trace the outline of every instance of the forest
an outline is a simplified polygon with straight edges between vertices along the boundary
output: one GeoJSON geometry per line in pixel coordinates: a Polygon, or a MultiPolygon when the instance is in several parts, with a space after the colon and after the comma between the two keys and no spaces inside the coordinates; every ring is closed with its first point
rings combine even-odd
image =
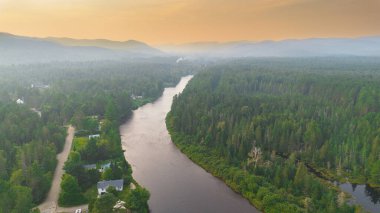
{"type": "Polygon", "coordinates": [[[308,168],[312,168],[322,173],[327,179],[339,181],[345,179],[358,183],[366,183],[376,187],[380,185],[380,83],[380,61],[375,58],[353,58],[315,58],[293,59],[289,58],[267,59],[242,59],[230,60],[208,67],[206,71],[195,76],[181,95],[175,97],[171,112],[167,118],[167,126],[174,142],[178,147],[194,161],[213,174],[223,179],[231,188],[240,193],[258,208],[266,212],[351,212],[360,211],[360,207],[347,205],[346,196],[331,184],[310,173],[308,168]]]}
{"type": "MultiPolygon", "coordinates": [[[[66,135],[66,126],[73,125],[78,130],[85,130],[92,123],[86,123],[86,118],[90,116],[97,116],[106,120],[105,128],[110,132],[104,133],[104,140],[109,141],[110,151],[102,153],[108,156],[95,156],[96,160],[105,160],[101,158],[122,158],[118,126],[131,115],[132,110],[145,103],[153,101],[161,95],[165,87],[176,84],[182,76],[191,70],[192,64],[177,64],[171,59],[151,59],[150,62],[142,60],[119,62],[110,61],[66,62],[55,62],[44,64],[16,65],[0,67],[0,193],[0,212],[27,212],[44,200],[50,187],[56,164],[56,154],[62,150],[66,135]]],[[[142,206],[147,209],[146,192],[139,188],[134,195],[128,194],[134,201],[127,204],[136,210],[142,206]]],[[[131,178],[131,171],[127,162],[120,160],[127,175],[131,178]]],[[[85,190],[87,184],[93,180],[81,180],[85,190]]],[[[88,163],[92,160],[84,158],[88,163]]],[[[87,153],[81,153],[84,157],[87,153]]]]}

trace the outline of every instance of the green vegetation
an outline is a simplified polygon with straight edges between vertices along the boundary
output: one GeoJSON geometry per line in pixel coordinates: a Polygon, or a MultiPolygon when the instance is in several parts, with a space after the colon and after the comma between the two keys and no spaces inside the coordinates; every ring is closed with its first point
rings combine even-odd
{"type": "MultiPolygon", "coordinates": [[[[117,201],[123,201],[125,207],[135,212],[149,212],[147,202],[150,196],[148,191],[140,187],[132,178],[132,170],[130,166],[125,160],[121,146],[121,140],[119,134],[119,124],[116,113],[115,118],[107,115],[113,113],[105,112],[107,117],[114,120],[103,119],[100,131],[96,130],[84,129],[80,133],[87,132],[90,134],[99,133],[99,137],[90,139],[83,137],[75,138],[73,148],[68,160],[65,164],[66,175],[62,182],[61,188],[60,205],[65,206],[76,206],[76,205],[89,202],[89,208],[91,212],[111,212],[117,201]],[[102,180],[117,180],[122,178],[124,182],[124,190],[119,192],[111,187],[108,190],[109,192],[98,197],[98,192],[96,188],[97,183],[102,180]],[[129,189],[132,182],[137,185],[136,189],[129,189]],[[93,165],[96,164],[96,168],[85,168],[85,165],[93,165]],[[70,184],[65,183],[69,177],[70,184]],[[110,165],[105,168],[104,165],[110,165]],[[73,197],[77,197],[74,199],[69,199],[73,197]]],[[[85,116],[83,120],[89,120],[85,116]]],[[[116,107],[107,107],[113,109],[116,107]]]]}
{"type": "Polygon", "coordinates": [[[167,123],[174,141],[190,158],[215,175],[221,178],[235,190],[239,192],[259,208],[267,212],[354,212],[356,207],[347,206],[344,202],[338,202],[338,194],[333,187],[323,183],[307,170],[307,166],[312,166],[336,179],[348,177],[375,185],[379,184],[380,122],[380,65],[377,59],[363,58],[350,58],[346,59],[251,59],[231,61],[209,68],[207,72],[196,75],[182,94],[174,99],[172,110],[167,119],[167,123]]]}
{"type": "Polygon", "coordinates": [[[64,128],[53,122],[45,122],[39,118],[37,114],[24,106],[17,105],[14,103],[0,103],[0,194],[1,199],[0,204],[0,212],[25,212],[33,206],[33,203],[37,203],[43,200],[51,185],[51,180],[56,164],[56,155],[58,151],[62,149],[66,133],[64,128]]]}
{"type": "Polygon", "coordinates": [[[86,202],[85,198],[84,197],[81,193],[81,191],[77,181],[74,177],[68,174],[64,174],[62,178],[61,187],[61,191],[59,197],[59,205],[62,206],[73,206],[82,204],[86,202]]]}
{"type": "Polygon", "coordinates": [[[89,140],[88,137],[75,137],[73,141],[72,147],[73,151],[75,151],[79,152],[83,150],[84,150],[87,145],[89,140]]]}
{"type": "Polygon", "coordinates": [[[130,167],[124,160],[120,145],[119,124],[130,116],[133,109],[149,101],[155,100],[160,96],[167,85],[175,85],[192,65],[177,65],[174,59],[150,59],[150,63],[144,60],[135,60],[135,62],[115,62],[111,61],[22,65],[0,67],[0,185],[5,186],[0,188],[0,212],[24,212],[43,201],[50,187],[53,174],[56,164],[56,154],[62,150],[66,134],[66,125],[73,124],[77,130],[76,136],[86,136],[86,138],[76,138],[74,144],[74,150],[70,155],[70,161],[66,166],[68,173],[78,182],[81,196],[86,195],[80,199],[70,201],[66,195],[71,193],[77,194],[77,190],[69,187],[61,196],[60,202],[65,205],[71,205],[76,202],[82,203],[91,199],[90,192],[96,182],[102,178],[98,172],[90,171],[84,171],[81,165],[85,163],[95,163],[110,160],[126,171],[123,175],[128,184],[132,181],[130,167]],[[99,134],[99,120],[104,120],[102,132],[102,136],[99,141],[86,139],[88,134],[99,134]],[[25,104],[16,104],[16,99],[23,99],[25,104]],[[132,99],[136,95],[139,99],[132,99]]]}

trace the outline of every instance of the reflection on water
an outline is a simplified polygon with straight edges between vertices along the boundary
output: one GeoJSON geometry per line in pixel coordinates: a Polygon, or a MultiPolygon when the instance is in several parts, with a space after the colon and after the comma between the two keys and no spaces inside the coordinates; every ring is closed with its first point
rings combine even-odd
{"type": "Polygon", "coordinates": [[[365,210],[375,213],[379,213],[380,211],[380,189],[376,189],[371,187],[368,185],[362,185],[347,183],[343,183],[345,184],[339,184],[340,189],[343,191],[348,193],[352,195],[352,199],[351,202],[357,204],[361,205],[365,210]]]}
{"type": "Polygon", "coordinates": [[[126,158],[133,168],[133,176],[138,182],[149,190],[151,194],[149,202],[150,209],[154,213],[208,213],[206,212],[227,213],[233,212],[242,213],[252,213],[258,212],[247,200],[234,192],[221,181],[214,177],[192,162],[173,145],[165,125],[165,118],[171,107],[173,96],[181,92],[185,87],[191,76],[182,78],[181,82],[174,88],[166,88],[162,97],[152,104],[148,104],[134,111],[132,118],[125,124],[120,127],[120,131],[122,135],[122,143],[126,158]]]}

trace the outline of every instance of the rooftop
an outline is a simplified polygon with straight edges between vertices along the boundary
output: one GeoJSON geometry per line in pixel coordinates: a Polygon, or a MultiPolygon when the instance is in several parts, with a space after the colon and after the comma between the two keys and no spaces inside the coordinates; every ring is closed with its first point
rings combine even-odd
{"type": "Polygon", "coordinates": [[[118,179],[120,180],[115,180],[101,181],[97,183],[97,187],[98,189],[100,188],[104,189],[110,187],[108,186],[112,186],[116,188],[122,188],[124,183],[124,180],[122,179],[118,179]]]}

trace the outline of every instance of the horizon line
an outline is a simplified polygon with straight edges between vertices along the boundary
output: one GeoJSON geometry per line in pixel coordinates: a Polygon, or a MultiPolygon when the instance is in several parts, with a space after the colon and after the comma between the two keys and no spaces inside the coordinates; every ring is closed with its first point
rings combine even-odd
{"type": "Polygon", "coordinates": [[[121,42],[119,43],[131,41],[141,42],[153,47],[166,46],[176,46],[196,44],[203,44],[212,43],[217,44],[240,43],[253,43],[270,42],[274,42],[293,41],[291,40],[298,41],[302,40],[323,39],[358,39],[363,38],[380,37],[380,34],[376,34],[357,36],[349,36],[345,37],[341,36],[321,37],[313,37],[293,38],[275,39],[253,40],[244,39],[238,40],[219,41],[215,41],[209,40],[187,42],[173,43],[151,44],[142,40],[136,39],[118,40],[114,40],[106,38],[79,38],[60,36],[30,36],[26,35],[14,34],[13,33],[0,31],[0,34],[5,34],[20,37],[24,37],[36,39],[40,39],[44,40],[49,38],[64,39],[80,40],[93,41],[100,40],[112,42],[121,42]]]}

